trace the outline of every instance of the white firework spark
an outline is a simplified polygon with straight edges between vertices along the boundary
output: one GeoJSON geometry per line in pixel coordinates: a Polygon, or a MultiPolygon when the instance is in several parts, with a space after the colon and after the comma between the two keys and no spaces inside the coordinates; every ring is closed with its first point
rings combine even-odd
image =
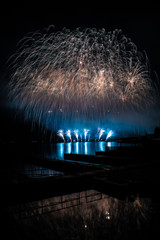
{"type": "Polygon", "coordinates": [[[19,108],[25,110],[26,117],[42,121],[48,117],[47,112],[52,113],[53,119],[60,118],[64,121],[69,118],[82,119],[97,119],[102,117],[106,118],[108,113],[108,109],[113,112],[118,112],[130,109],[136,110],[137,109],[145,108],[153,102],[153,88],[152,83],[147,65],[142,55],[138,52],[135,44],[123,35],[121,30],[116,30],[112,32],[107,32],[103,29],[99,30],[95,29],[85,29],[81,31],[78,29],[71,31],[67,29],[57,32],[52,31],[49,29],[40,34],[40,32],[32,34],[22,40],[21,46],[14,57],[13,65],[15,70],[10,83],[10,97],[19,108]]]}

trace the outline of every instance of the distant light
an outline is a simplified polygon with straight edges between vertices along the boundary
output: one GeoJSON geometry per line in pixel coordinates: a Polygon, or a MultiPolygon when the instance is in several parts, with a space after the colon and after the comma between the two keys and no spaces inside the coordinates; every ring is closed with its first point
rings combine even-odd
{"type": "Polygon", "coordinates": [[[49,115],[51,112],[52,114],[52,110],[48,110],[49,115]]]}
{"type": "Polygon", "coordinates": [[[105,132],[105,130],[104,129],[100,129],[99,132],[99,139],[100,141],[101,137],[105,132]]]}
{"type": "Polygon", "coordinates": [[[63,130],[59,129],[61,130],[58,130],[57,135],[59,136],[64,140],[65,140],[64,137],[64,135],[63,130]]]}
{"type": "Polygon", "coordinates": [[[71,130],[70,129],[66,131],[66,135],[69,137],[70,141],[72,140],[71,135],[71,130]]]}
{"type": "Polygon", "coordinates": [[[111,137],[114,133],[112,130],[110,130],[107,135],[106,138],[106,140],[111,137]]]}
{"type": "Polygon", "coordinates": [[[87,134],[89,131],[88,129],[84,129],[84,138],[86,142],[86,138],[87,134]]]}
{"type": "Polygon", "coordinates": [[[74,129],[74,133],[77,141],[78,141],[79,131],[77,128],[75,131],[74,129]]]}

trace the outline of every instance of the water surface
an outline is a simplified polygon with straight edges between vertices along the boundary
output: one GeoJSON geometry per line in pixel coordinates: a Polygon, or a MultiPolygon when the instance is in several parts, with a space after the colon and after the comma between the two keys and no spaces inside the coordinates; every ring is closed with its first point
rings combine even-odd
{"type": "Polygon", "coordinates": [[[64,159],[64,153],[71,154],[71,153],[75,154],[79,154],[94,155],[96,151],[105,151],[105,148],[106,146],[111,147],[116,145],[118,143],[114,142],[106,142],[102,141],[100,142],[73,142],[61,143],[46,145],[45,152],[45,156],[50,158],[54,158],[62,160],[64,159]]]}

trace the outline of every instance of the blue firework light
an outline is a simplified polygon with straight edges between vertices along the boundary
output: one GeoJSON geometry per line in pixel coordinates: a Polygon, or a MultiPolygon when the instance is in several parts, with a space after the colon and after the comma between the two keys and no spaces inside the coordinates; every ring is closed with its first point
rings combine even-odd
{"type": "MultiPolygon", "coordinates": [[[[43,31],[30,34],[22,40],[19,49],[15,55],[13,61],[14,73],[10,82],[10,95],[13,105],[24,112],[27,119],[32,119],[49,128],[56,131],[59,129],[79,128],[81,126],[86,129],[93,124],[98,126],[105,122],[109,115],[130,110],[135,111],[150,106],[153,102],[153,88],[152,83],[146,62],[134,43],[123,35],[121,30],[115,30],[112,32],[106,32],[104,28],[100,30],[94,29],[87,29],[81,30],[77,29],[73,31],[66,29],[56,32],[51,28],[43,31]]],[[[60,131],[59,134],[64,135],[60,131]]],[[[73,133],[77,136],[77,132],[73,133]]]]}
{"type": "Polygon", "coordinates": [[[94,129],[90,130],[85,128],[86,129],[76,129],[74,130],[68,129],[65,131],[61,129],[57,131],[57,135],[58,135],[60,140],[65,142],[69,142],[90,141],[107,141],[114,137],[115,133],[114,131],[110,129],[106,129],[98,128],[97,132],[96,130],[94,129]],[[98,133],[97,135],[96,132],[98,133]]]}

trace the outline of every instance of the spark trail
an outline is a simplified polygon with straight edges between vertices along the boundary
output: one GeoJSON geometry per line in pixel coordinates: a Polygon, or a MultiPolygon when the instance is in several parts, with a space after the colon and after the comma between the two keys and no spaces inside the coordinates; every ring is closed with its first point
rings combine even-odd
{"type": "Polygon", "coordinates": [[[116,113],[130,110],[135,111],[146,108],[152,104],[153,100],[154,90],[145,58],[137,49],[136,45],[128,38],[123,35],[121,30],[115,30],[111,32],[106,32],[105,29],[98,30],[89,28],[82,30],[77,29],[73,31],[67,29],[57,32],[50,28],[43,31],[30,34],[22,40],[18,52],[13,56],[12,66],[13,64],[14,73],[10,82],[10,97],[15,106],[24,111],[26,118],[32,119],[38,121],[43,125],[50,124],[55,129],[61,128],[61,123],[73,122],[82,122],[87,119],[91,121],[100,121],[107,118],[109,112],[116,113]]]}

